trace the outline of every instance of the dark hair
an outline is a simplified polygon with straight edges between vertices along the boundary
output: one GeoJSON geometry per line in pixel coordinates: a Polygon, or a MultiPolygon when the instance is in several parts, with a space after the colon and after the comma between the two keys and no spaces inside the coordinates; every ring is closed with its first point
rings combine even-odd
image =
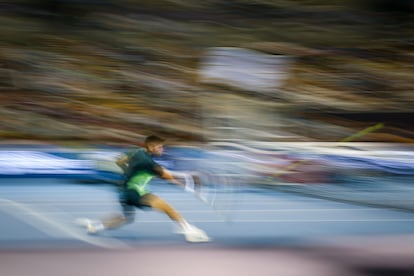
{"type": "Polygon", "coordinates": [[[145,140],[145,145],[152,144],[162,144],[166,141],[164,139],[158,136],[154,135],[149,135],[151,136],[147,136],[145,140]]]}

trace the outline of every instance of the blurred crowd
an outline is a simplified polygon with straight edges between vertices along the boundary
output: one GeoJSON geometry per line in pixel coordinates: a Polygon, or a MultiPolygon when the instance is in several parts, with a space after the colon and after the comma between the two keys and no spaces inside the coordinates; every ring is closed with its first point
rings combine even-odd
{"type": "Polygon", "coordinates": [[[3,2],[0,7],[0,119],[0,137],[4,139],[19,139],[100,142],[132,142],[154,131],[176,141],[235,140],[292,141],[338,141],[377,122],[386,126],[378,132],[359,137],[359,141],[413,142],[414,130],[409,122],[414,100],[413,92],[414,28],[411,1],[376,1],[333,1],[189,1],[133,1],[19,0],[3,2]],[[205,81],[206,58],[217,49],[230,49],[230,54],[216,54],[215,66],[210,68],[220,77],[205,81]],[[276,57],[289,58],[289,62],[280,67],[262,66],[256,62],[267,63],[266,55],[270,61],[276,57]],[[237,56],[232,55],[231,49],[249,51],[262,56],[259,60],[237,56]],[[259,85],[264,80],[278,80],[277,85],[263,87],[259,85]],[[243,80],[258,84],[252,87],[244,84],[243,80]]]}

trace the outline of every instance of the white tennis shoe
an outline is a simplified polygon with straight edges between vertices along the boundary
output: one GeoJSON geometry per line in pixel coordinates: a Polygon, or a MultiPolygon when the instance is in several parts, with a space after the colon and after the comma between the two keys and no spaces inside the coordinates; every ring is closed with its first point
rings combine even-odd
{"type": "Polygon", "coordinates": [[[105,228],[103,224],[99,221],[97,220],[93,220],[86,218],[79,218],[75,220],[75,222],[76,224],[86,228],[87,232],[90,234],[95,234],[104,230],[105,228]]]}
{"type": "Polygon", "coordinates": [[[211,240],[206,233],[202,230],[192,225],[188,225],[183,231],[183,233],[187,242],[208,242],[211,240]]]}

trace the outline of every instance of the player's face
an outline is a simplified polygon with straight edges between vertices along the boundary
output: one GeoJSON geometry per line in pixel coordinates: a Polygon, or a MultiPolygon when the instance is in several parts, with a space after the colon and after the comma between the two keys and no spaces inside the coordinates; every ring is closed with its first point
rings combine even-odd
{"type": "Polygon", "coordinates": [[[150,150],[152,154],[156,156],[160,156],[162,155],[164,150],[163,145],[164,144],[154,144],[150,146],[150,150]]]}

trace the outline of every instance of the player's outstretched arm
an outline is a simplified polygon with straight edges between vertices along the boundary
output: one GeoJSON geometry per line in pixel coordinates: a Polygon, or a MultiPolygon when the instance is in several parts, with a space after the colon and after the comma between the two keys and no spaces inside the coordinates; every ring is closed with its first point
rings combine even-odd
{"type": "Polygon", "coordinates": [[[185,187],[185,184],[180,181],[174,177],[172,173],[166,169],[161,167],[160,168],[160,174],[161,178],[162,178],[170,182],[179,186],[185,187]]]}

